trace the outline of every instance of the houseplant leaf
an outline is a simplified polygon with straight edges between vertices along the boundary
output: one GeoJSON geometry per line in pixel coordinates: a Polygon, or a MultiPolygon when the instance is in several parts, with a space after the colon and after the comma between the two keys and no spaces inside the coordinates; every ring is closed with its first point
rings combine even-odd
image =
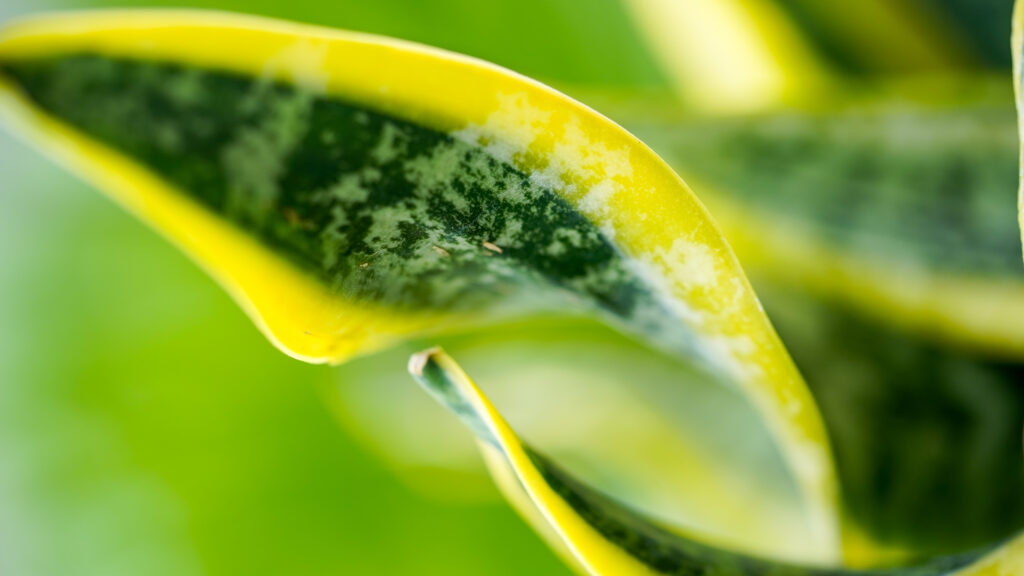
{"type": "MultiPolygon", "coordinates": [[[[808,111],[789,111],[735,119],[686,117],[649,102],[615,114],[701,188],[757,286],[768,311],[822,407],[835,448],[850,536],[857,534],[860,563],[896,562],[972,548],[1011,535],[1024,521],[1024,472],[1018,464],[1024,404],[1021,322],[1013,320],[1024,308],[1024,271],[1019,264],[1019,234],[1008,191],[1017,177],[1017,139],[1009,92],[975,77],[915,91],[866,85],[864,93],[808,111]]],[[[776,519],[776,529],[752,539],[742,533],[756,522],[728,518],[729,503],[750,505],[741,471],[715,472],[712,487],[699,484],[701,474],[670,463],[698,461],[664,438],[695,439],[694,450],[708,449],[707,439],[745,437],[757,431],[731,435],[737,412],[724,410],[682,365],[660,374],[661,360],[638,350],[596,340],[593,329],[562,333],[550,325],[531,335],[442,341],[478,377],[497,406],[525,437],[585,481],[666,522],[700,529],[703,537],[743,537],[744,542],[716,540],[723,546],[792,556],[784,543],[794,540],[776,519]],[[676,429],[655,442],[637,422],[671,422],[676,429]],[[603,393],[608,380],[633,382],[627,399],[603,393]],[[569,342],[589,347],[601,360],[584,360],[569,342]],[[544,365],[545,352],[556,355],[572,370],[544,365]],[[714,517],[696,513],[702,502],[716,509],[714,517]],[[730,497],[713,497],[729,477],[730,497]],[[669,400],[676,391],[689,398],[685,405],[669,400]],[[535,342],[532,366],[523,346],[535,342]],[[565,409],[572,409],[573,424],[562,424],[565,409]],[[607,424],[585,427],[592,418],[607,424]],[[687,428],[700,420],[704,431],[687,428]]],[[[414,406],[395,370],[400,351],[381,358],[350,364],[339,372],[338,411],[344,421],[416,485],[440,494],[469,494],[467,476],[479,469],[470,444],[446,428],[429,439],[402,424],[412,419],[440,418],[427,403],[414,406]],[[372,390],[346,385],[372,376],[379,382],[372,390]]],[[[783,502],[785,494],[765,488],[756,497],[783,502]]],[[[752,468],[768,487],[768,465],[752,468]]],[[[761,509],[748,515],[759,520],[772,516],[761,509]]]]}
{"type": "Polygon", "coordinates": [[[623,120],[699,187],[753,278],[768,311],[822,406],[835,447],[848,511],[886,553],[909,557],[990,541],[1021,526],[1024,479],[1019,462],[1023,398],[1019,384],[1024,364],[1019,314],[1024,308],[1024,271],[1020,267],[1019,233],[1006,192],[1017,177],[1017,140],[1007,92],[979,78],[965,78],[923,91],[899,91],[841,100],[806,111],[789,111],[731,120],[623,120]],[[941,514],[932,514],[934,501],[947,502],[941,514]]]}
{"type": "Polygon", "coordinates": [[[944,91],[964,95],[923,99],[913,95],[881,97],[835,104],[810,111],[788,111],[745,118],[716,120],[619,117],[674,165],[687,181],[695,182],[747,268],[764,281],[794,285],[814,293],[836,295],[869,314],[932,338],[1010,358],[1024,357],[1024,270],[1020,269],[1019,227],[1007,208],[1006,189],[1014,187],[1017,176],[1017,139],[1008,97],[972,97],[962,81],[944,91]]]}
{"type": "Polygon", "coordinates": [[[824,561],[838,556],[835,477],[826,436],[812,398],[775,335],[728,247],[696,198],[664,163],[626,132],[590,110],[545,87],[485,63],[398,41],[220,14],[187,12],[129,12],[52,17],[13,25],[0,40],[4,111],[13,125],[177,243],[224,285],[275,344],[298,359],[331,363],[386,346],[408,335],[441,332],[536,309],[597,315],[670,354],[696,359],[721,380],[740,386],[765,418],[807,500],[809,548],[824,561]]]}

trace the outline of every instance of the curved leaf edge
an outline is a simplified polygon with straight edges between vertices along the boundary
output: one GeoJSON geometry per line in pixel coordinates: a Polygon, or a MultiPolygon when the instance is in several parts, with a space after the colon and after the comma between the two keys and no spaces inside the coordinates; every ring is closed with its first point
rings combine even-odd
{"type": "MultiPolygon", "coordinates": [[[[620,250],[642,262],[672,304],[702,313],[689,328],[708,338],[707,357],[737,380],[768,420],[807,499],[823,555],[838,555],[838,489],[826,433],[811,396],[762,311],[736,259],[702,205],[667,164],[628,133],[590,109],[545,86],[479,60],[399,41],[259,18],[198,11],[128,11],[50,16],[11,25],[0,36],[0,61],[82,51],[170,60],[288,82],[338,96],[449,132],[480,145],[529,174],[558,184],[567,201],[616,239],[620,250]],[[711,267],[695,270],[679,263],[679,255],[689,250],[711,255],[711,267]]],[[[431,318],[384,317],[385,328],[370,326],[382,316],[335,301],[293,273],[281,272],[288,279],[265,297],[270,302],[309,300],[300,312],[256,306],[252,287],[264,280],[224,263],[234,251],[274,266],[256,245],[208,217],[206,236],[217,239],[221,249],[205,249],[180,222],[182,217],[203,221],[193,207],[178,206],[173,189],[127,159],[59,125],[23,101],[8,85],[5,89],[5,107],[44,148],[172,237],[223,283],[276,343],[294,356],[307,361],[335,361],[431,324],[431,318]],[[332,341],[331,330],[312,330],[325,316],[360,330],[361,340],[332,341]],[[290,340],[282,339],[277,326],[289,326],[290,340]]]]}

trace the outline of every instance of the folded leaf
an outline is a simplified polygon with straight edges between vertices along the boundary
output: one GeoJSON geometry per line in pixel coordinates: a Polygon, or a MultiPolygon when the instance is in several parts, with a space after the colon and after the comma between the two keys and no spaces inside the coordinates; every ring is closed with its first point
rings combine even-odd
{"type": "Polygon", "coordinates": [[[244,17],[188,11],[99,13],[49,17],[13,25],[0,36],[0,96],[8,122],[179,244],[226,287],[277,346],[301,360],[338,362],[413,334],[449,330],[531,310],[597,315],[675,356],[696,359],[722,381],[739,385],[764,417],[807,500],[809,544],[822,562],[838,559],[835,476],[827,438],[814,402],[760,307],[734,256],[705,210],[674,172],[634,137],[596,113],[550,89],[484,62],[393,40],[244,17]]]}
{"type": "Polygon", "coordinates": [[[848,518],[880,553],[896,558],[961,549],[997,539],[1024,526],[1024,470],[1020,465],[1020,429],[1024,419],[1024,391],[1019,386],[1024,368],[1024,270],[1020,266],[1020,239],[1009,195],[1018,174],[1017,141],[1008,93],[979,79],[956,81],[924,98],[911,92],[836,103],[813,112],[789,112],[738,119],[696,120],[620,117],[701,189],[762,294],[767,309],[821,405],[836,451],[848,518]]]}
{"type": "MultiPolygon", "coordinates": [[[[842,101],[816,112],[791,112],[738,119],[684,118],[638,97],[631,110],[609,108],[688,177],[717,193],[706,197],[764,297],[765,306],[821,405],[835,447],[850,541],[846,561],[869,565],[960,551],[1005,537],[1024,525],[1024,469],[1019,465],[1021,425],[1024,421],[1021,348],[1024,287],[1017,227],[1006,192],[1017,178],[1017,145],[1009,92],[980,79],[953,80],[928,90],[871,87],[869,96],[842,101]]],[[[737,467],[724,457],[744,450],[711,446],[714,439],[733,438],[735,409],[706,403],[707,389],[681,365],[658,372],[663,360],[632,348],[547,324],[531,333],[516,329],[462,339],[433,340],[461,358],[485,384],[487,393],[525,436],[587,482],[670,524],[698,529],[702,538],[728,548],[800,558],[791,546],[798,540],[768,503],[788,501],[771,480],[752,487],[738,475],[771,476],[766,462],[737,467]],[[626,399],[605,392],[605,381],[635,381],[626,399]],[[669,423],[668,430],[653,437],[638,421],[669,423]],[[750,520],[738,523],[730,505],[751,506],[750,520]],[[666,400],[678,392],[690,399],[685,408],[666,400]],[[578,347],[587,347],[600,361],[580,357],[578,347]],[[713,463],[694,452],[722,454],[713,463]],[[723,425],[709,425],[689,408],[723,425]],[[572,426],[560,415],[571,410],[572,426]]],[[[416,485],[447,497],[467,494],[476,467],[470,443],[459,443],[456,429],[427,438],[404,422],[430,420],[435,431],[444,424],[430,406],[409,398],[393,370],[400,350],[345,367],[334,391],[342,419],[416,485]],[[378,382],[371,392],[348,384],[372,377],[378,382]]]]}
{"type": "Polygon", "coordinates": [[[587,573],[596,575],[709,574],[736,576],[771,574],[776,576],[873,574],[878,576],[1001,575],[1015,574],[1024,569],[1024,534],[1010,540],[997,549],[938,559],[916,567],[863,571],[786,565],[715,549],[662,527],[575,480],[551,461],[522,444],[507,424],[454,361],[437,348],[412,356],[408,369],[431,395],[457,415],[478,439],[480,448],[500,486],[520,507],[531,506],[524,514],[531,521],[545,523],[538,530],[552,539],[555,549],[570,553],[587,573]]]}

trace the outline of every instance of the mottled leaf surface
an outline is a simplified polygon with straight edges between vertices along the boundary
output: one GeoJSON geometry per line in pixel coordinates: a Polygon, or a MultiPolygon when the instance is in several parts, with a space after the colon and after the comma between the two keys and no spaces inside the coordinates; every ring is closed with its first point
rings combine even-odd
{"type": "Polygon", "coordinates": [[[732,253],[701,204],[664,162],[624,130],[557,92],[486,63],[392,40],[220,14],[138,12],[57,17],[16,24],[0,40],[0,67],[6,116],[25,134],[176,242],[221,282],[279,347],[304,361],[337,361],[392,344],[405,336],[455,330],[526,310],[594,315],[672,355],[693,360],[718,381],[738,386],[765,420],[803,497],[808,554],[827,562],[838,555],[837,491],[829,446],[814,401],[767,320],[732,253]]]}
{"type": "Polygon", "coordinates": [[[1020,264],[1019,229],[1004,192],[1017,186],[1017,142],[1014,112],[1002,103],[983,107],[969,103],[955,108],[930,109],[924,104],[912,108],[896,105],[866,107],[833,113],[780,114],[730,120],[678,122],[671,125],[630,123],[632,129],[686,172],[741,202],[755,204],[769,219],[789,216],[806,222],[822,240],[841,250],[867,257],[900,259],[941,271],[1024,279],[1020,264]]]}
{"type": "Polygon", "coordinates": [[[1006,189],[1014,189],[1017,176],[1017,139],[1007,96],[973,97],[961,86],[943,102],[921,102],[911,95],[872,99],[830,111],[794,112],[727,120],[662,120],[622,117],[625,122],[671,162],[692,183],[696,183],[747,267],[766,280],[829,297],[840,297],[864,313],[932,339],[1009,358],[1024,355],[1024,273],[1021,267],[1020,233],[1006,189]]]}

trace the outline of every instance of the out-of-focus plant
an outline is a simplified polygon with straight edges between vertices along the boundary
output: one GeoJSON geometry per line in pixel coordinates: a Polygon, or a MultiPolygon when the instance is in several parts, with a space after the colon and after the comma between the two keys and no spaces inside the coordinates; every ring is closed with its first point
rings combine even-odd
{"type": "MultiPolygon", "coordinates": [[[[592,424],[575,432],[607,450],[604,468],[591,453],[569,467],[631,507],[588,486],[519,439],[450,357],[437,350],[414,355],[409,370],[473,430],[499,487],[572,567],[594,574],[829,574],[899,562],[892,574],[1010,574],[1024,571],[1024,504],[1019,437],[1024,398],[1020,385],[1024,308],[1017,233],[997,197],[1013,186],[1016,139],[1006,134],[1007,111],[956,84],[918,93],[912,109],[901,95],[853,94],[814,106],[812,94],[849,91],[777,21],[777,10],[795,10],[827,28],[857,29],[802,2],[769,4],[749,13],[730,3],[695,3],[690,13],[652,20],[650,1],[634,6],[683,93],[714,120],[653,105],[615,115],[657,148],[696,186],[760,286],[769,311],[811,386],[805,384],[704,205],[662,160],[622,128],[549,88],[477,60],[388,39],[214,13],[144,12],[81,14],[26,21],[9,27],[0,42],[3,107],[10,124],[176,242],[224,286],[279,348],[302,361],[341,362],[415,338],[442,341],[451,350],[485,347],[480,362],[513,385],[535,386],[534,357],[549,370],[539,394],[553,396],[551,369],[580,394],[551,404],[558,419],[592,424]],[[693,407],[638,403],[632,393],[674,378],[697,407],[697,425],[678,435],[675,419],[693,407]],[[725,22],[725,34],[667,36],[656,27],[687,18],[693,23],[725,22]],[[660,505],[671,491],[684,491],[678,530],[660,505]],[[654,462],[646,481],[616,469],[639,459],[654,462]],[[739,45],[731,60],[709,67],[705,57],[739,45]],[[741,49],[744,21],[764,40],[741,49]],[[603,387],[589,382],[616,373],[626,381],[603,387]],[[591,393],[606,419],[587,411],[591,393]],[[501,352],[510,342],[521,348],[518,357],[501,352]]],[[[380,377],[387,353],[345,367],[365,381],[380,377]]],[[[864,14],[888,13],[883,3],[864,3],[864,14]]],[[[918,38],[892,31],[894,42],[918,38]]]]}

